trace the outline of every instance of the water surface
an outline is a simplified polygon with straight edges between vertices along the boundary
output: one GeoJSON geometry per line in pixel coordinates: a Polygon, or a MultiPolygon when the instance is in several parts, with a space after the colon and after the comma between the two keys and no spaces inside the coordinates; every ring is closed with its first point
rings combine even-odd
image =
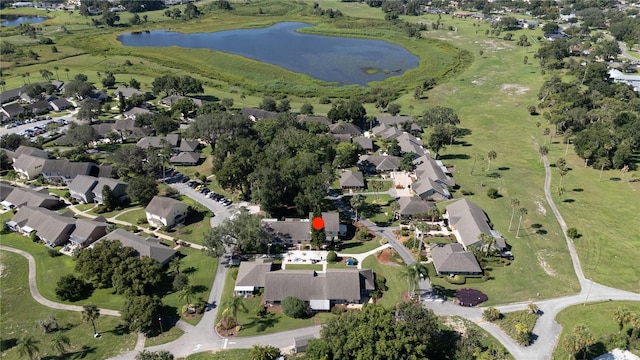
{"type": "Polygon", "coordinates": [[[41,23],[47,20],[47,17],[35,16],[24,16],[6,15],[2,15],[0,18],[0,26],[13,27],[18,26],[23,23],[30,23],[34,24],[41,23]]]}

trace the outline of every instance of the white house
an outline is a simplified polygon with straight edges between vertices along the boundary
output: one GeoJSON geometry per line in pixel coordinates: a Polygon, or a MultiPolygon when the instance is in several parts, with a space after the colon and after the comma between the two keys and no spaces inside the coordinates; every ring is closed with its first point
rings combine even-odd
{"type": "Polygon", "coordinates": [[[175,224],[183,222],[186,218],[188,211],[188,206],[182,202],[171,198],[159,196],[155,196],[147,206],[145,209],[147,219],[150,225],[157,227],[161,227],[166,226],[173,227],[175,224]]]}

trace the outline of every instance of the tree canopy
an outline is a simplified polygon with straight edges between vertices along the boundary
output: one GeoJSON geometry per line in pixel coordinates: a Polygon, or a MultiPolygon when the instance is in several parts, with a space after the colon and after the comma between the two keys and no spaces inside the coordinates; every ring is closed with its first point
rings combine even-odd
{"type": "Polygon", "coordinates": [[[213,228],[206,233],[203,239],[203,244],[208,254],[214,257],[218,257],[225,253],[225,246],[233,247],[237,253],[256,253],[265,252],[267,245],[269,236],[261,226],[261,217],[251,214],[246,211],[241,211],[238,215],[232,218],[225,219],[223,223],[213,228]]]}

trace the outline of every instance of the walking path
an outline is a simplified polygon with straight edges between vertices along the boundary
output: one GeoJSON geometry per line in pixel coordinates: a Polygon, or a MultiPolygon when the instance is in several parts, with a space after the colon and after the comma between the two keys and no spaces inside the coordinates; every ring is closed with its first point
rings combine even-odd
{"type": "MultiPolygon", "coordinates": [[[[363,262],[368,256],[376,254],[378,252],[388,248],[393,247],[388,243],[387,243],[367,252],[358,254],[344,253],[337,253],[336,255],[343,258],[355,258],[357,261],[357,267],[358,269],[362,269],[362,264],[363,262]]],[[[372,240],[370,241],[374,241],[376,240],[372,240]]],[[[326,264],[326,260],[324,263],[326,264]]]]}
{"type": "MultiPolygon", "coordinates": [[[[36,275],[36,263],[34,257],[30,254],[24,251],[6,246],[0,245],[0,250],[12,252],[21,255],[27,259],[29,272],[28,276],[29,282],[29,288],[31,295],[36,301],[44,306],[55,309],[79,312],[84,311],[82,306],[63,304],[51,301],[43,297],[39,292],[37,288],[36,275]]],[[[100,308],[100,315],[120,316],[120,312],[113,310],[100,308]]]]}

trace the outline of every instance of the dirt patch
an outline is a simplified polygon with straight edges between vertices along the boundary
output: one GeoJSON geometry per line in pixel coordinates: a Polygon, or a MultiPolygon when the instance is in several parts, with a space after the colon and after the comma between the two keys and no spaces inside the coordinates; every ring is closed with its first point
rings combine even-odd
{"type": "Polygon", "coordinates": [[[545,262],[544,256],[540,251],[537,255],[537,259],[538,259],[540,265],[543,269],[547,275],[554,277],[556,276],[556,272],[552,269],[546,261],[545,262]]]}
{"type": "Polygon", "coordinates": [[[391,249],[383,249],[377,256],[377,260],[381,263],[386,265],[390,265],[394,266],[397,265],[391,258],[391,256],[392,258],[391,249]]]}
{"type": "Polygon", "coordinates": [[[463,320],[454,318],[449,316],[445,319],[444,325],[450,327],[463,336],[466,334],[467,328],[463,320]]]}
{"type": "Polygon", "coordinates": [[[522,85],[514,84],[503,84],[501,90],[503,92],[509,93],[511,94],[522,95],[527,93],[530,89],[531,88],[522,85]]]}
{"type": "Polygon", "coordinates": [[[538,214],[540,214],[544,216],[546,216],[546,209],[541,201],[537,200],[535,201],[536,207],[536,211],[537,209],[538,214]]]}

